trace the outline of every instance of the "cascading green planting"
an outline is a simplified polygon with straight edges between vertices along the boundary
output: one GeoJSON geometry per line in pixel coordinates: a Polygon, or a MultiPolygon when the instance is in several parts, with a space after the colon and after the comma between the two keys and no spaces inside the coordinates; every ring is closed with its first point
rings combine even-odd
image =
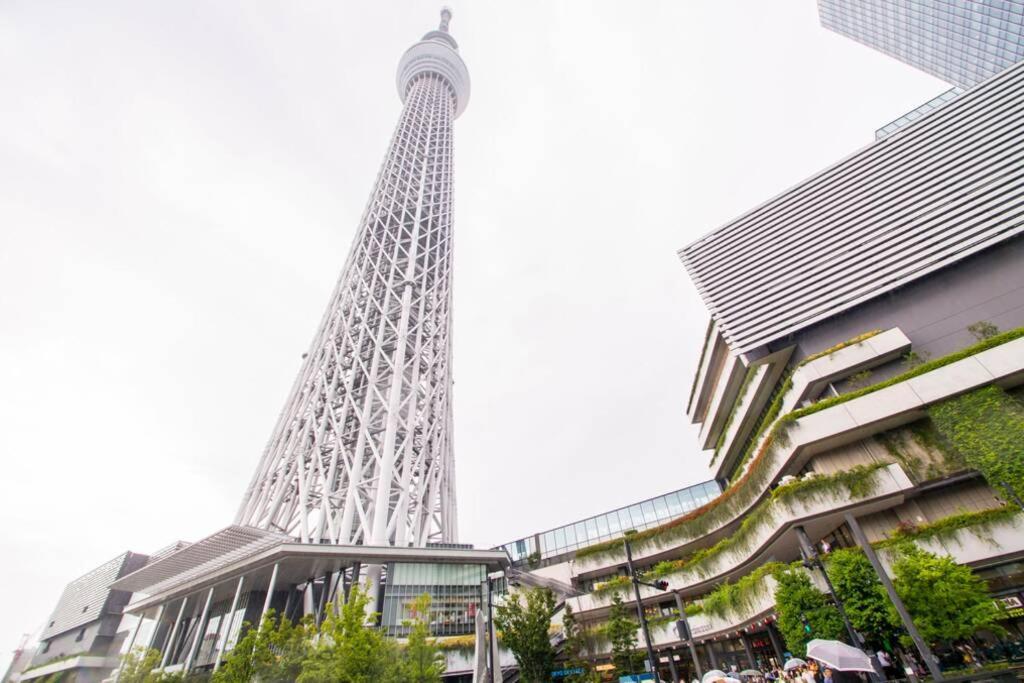
{"type": "Polygon", "coordinates": [[[1007,486],[1016,496],[1024,497],[1024,406],[998,386],[990,385],[931,407],[928,412],[937,430],[957,451],[964,459],[967,465],[979,471],[993,488],[1006,494],[1007,486]]]}
{"type": "Polygon", "coordinates": [[[889,538],[872,544],[877,548],[885,548],[894,547],[909,541],[925,540],[933,538],[942,539],[952,538],[959,530],[967,529],[980,538],[985,538],[995,526],[1006,523],[1022,513],[1016,505],[1008,504],[1000,507],[978,511],[966,512],[959,512],[925,524],[902,527],[894,531],[889,538]]]}
{"type": "MultiPolygon", "coordinates": [[[[774,450],[776,442],[784,442],[788,428],[800,418],[883,389],[1009,342],[1024,337],[1024,326],[991,337],[943,357],[926,362],[896,376],[866,387],[834,397],[825,398],[807,407],[798,409],[780,417],[782,399],[793,385],[791,375],[783,380],[775,399],[758,426],[736,471],[740,476],[725,489],[721,495],[707,504],[676,519],[637,533],[634,538],[636,547],[679,540],[684,542],[714,529],[745,510],[763,491],[768,482],[769,466],[763,460],[775,457],[774,450]],[[754,459],[749,468],[743,465],[752,455],[754,459]],[[766,434],[763,440],[759,436],[766,434]]],[[[576,559],[594,556],[607,556],[621,551],[622,539],[614,539],[576,550],[576,559]]],[[[1024,491],[1024,486],[1018,477],[1017,492],[1024,491]]],[[[1019,466],[1022,456],[1018,454],[1016,462],[1019,466]]],[[[1024,443],[1018,435],[1017,444],[1024,443]]]]}
{"type": "MultiPolygon", "coordinates": [[[[872,494],[879,485],[878,471],[888,466],[887,461],[853,467],[848,470],[829,475],[821,475],[798,480],[776,488],[768,499],[761,502],[745,517],[736,531],[709,547],[698,550],[684,559],[661,562],[643,576],[646,581],[686,572],[701,576],[708,575],[720,555],[735,548],[748,548],[764,524],[775,524],[774,507],[779,506],[789,508],[798,503],[805,503],[815,500],[838,498],[842,499],[861,498],[872,494]]],[[[596,596],[607,595],[623,590],[629,586],[629,578],[619,576],[598,585],[593,592],[596,596]]]]}

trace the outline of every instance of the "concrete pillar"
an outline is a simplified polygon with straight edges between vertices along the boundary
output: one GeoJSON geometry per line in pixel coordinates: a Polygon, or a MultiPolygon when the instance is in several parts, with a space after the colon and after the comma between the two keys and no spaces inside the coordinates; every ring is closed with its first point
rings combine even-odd
{"type": "MultiPolygon", "coordinates": [[[[147,641],[146,648],[147,650],[152,649],[164,614],[166,603],[162,603],[158,608],[154,623],[153,629],[147,641]]],[[[142,619],[140,618],[139,626],[142,623],[142,619]]]]}
{"type": "Polygon", "coordinates": [[[265,601],[255,627],[258,628],[262,621],[263,617],[269,609],[273,595],[274,590],[276,586],[276,582],[279,568],[279,564],[275,563],[273,567],[266,594],[265,601]]]}
{"type": "MultiPolygon", "coordinates": [[[[130,656],[137,636],[144,619],[145,614],[144,612],[140,615],[136,624],[133,628],[129,638],[127,647],[125,651],[125,657],[130,656]]],[[[124,660],[123,657],[114,673],[113,680],[116,683],[119,679],[121,671],[124,665],[124,660]]]]}
{"type": "Polygon", "coordinates": [[[188,596],[182,597],[182,603],[173,626],[169,639],[162,658],[160,667],[163,668],[168,665],[171,653],[175,646],[175,642],[178,632],[188,600],[188,596]]]}
{"type": "Polygon", "coordinates": [[[900,617],[904,627],[913,641],[921,657],[935,681],[940,681],[944,680],[936,659],[928,645],[921,636],[903,602],[897,593],[892,582],[881,563],[873,547],[866,537],[858,521],[854,515],[848,512],[845,516],[845,520],[855,539],[872,565],[888,595],[890,601],[900,617]]]}
{"type": "Polygon", "coordinates": [[[230,635],[234,620],[237,607],[244,581],[244,575],[239,577],[236,589],[228,614],[223,637],[217,651],[214,667],[214,671],[218,670],[230,635]]]}
{"type": "Polygon", "coordinates": [[[197,624],[196,633],[189,650],[188,655],[184,663],[183,671],[187,672],[190,671],[204,633],[214,590],[212,585],[208,592],[200,618],[197,624]]]}
{"type": "Polygon", "coordinates": [[[757,668],[756,660],[755,660],[748,635],[742,631],[740,635],[749,668],[757,668]]]}
{"type": "Polygon", "coordinates": [[[781,639],[774,622],[767,624],[767,630],[777,661],[781,667],[784,662],[784,653],[785,651],[781,639]]]}
{"type": "Polygon", "coordinates": [[[709,640],[705,641],[705,645],[708,656],[709,661],[712,669],[720,669],[716,654],[714,648],[714,640],[709,640]]]}

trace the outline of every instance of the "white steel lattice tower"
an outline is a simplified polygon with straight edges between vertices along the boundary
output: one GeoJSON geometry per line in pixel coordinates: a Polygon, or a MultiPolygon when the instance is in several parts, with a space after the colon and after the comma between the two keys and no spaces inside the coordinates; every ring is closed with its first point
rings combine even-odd
{"type": "Polygon", "coordinates": [[[470,76],[447,29],[451,14],[445,8],[439,30],[431,31],[401,57],[396,81],[404,107],[346,263],[301,370],[237,514],[237,523],[294,534],[304,542],[423,546],[429,541],[455,541],[457,530],[452,434],[451,326],[452,226],[452,121],[466,108],[470,76]]]}

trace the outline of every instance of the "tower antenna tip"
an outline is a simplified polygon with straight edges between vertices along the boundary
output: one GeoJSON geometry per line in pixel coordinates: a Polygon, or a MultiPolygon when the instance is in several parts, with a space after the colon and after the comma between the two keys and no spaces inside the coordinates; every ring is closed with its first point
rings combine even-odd
{"type": "Polygon", "coordinates": [[[448,6],[444,6],[441,10],[441,20],[439,30],[446,32],[450,31],[449,30],[449,25],[452,15],[452,11],[448,6]]]}

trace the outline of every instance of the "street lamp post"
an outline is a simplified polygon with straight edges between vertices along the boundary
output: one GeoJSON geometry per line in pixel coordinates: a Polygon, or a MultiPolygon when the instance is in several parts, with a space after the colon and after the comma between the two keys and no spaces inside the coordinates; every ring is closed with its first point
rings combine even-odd
{"type": "Polygon", "coordinates": [[[494,645],[493,640],[495,636],[492,607],[493,597],[493,580],[489,575],[486,577],[487,585],[487,622],[488,626],[487,649],[486,659],[489,673],[489,683],[495,683],[495,678],[494,645]]]}
{"type": "Polygon", "coordinates": [[[679,593],[675,591],[674,595],[679,613],[679,620],[677,623],[677,632],[681,639],[686,641],[693,663],[694,669],[699,679],[704,675],[697,654],[692,632],[691,632],[685,610],[685,606],[679,593]]]}
{"type": "Polygon", "coordinates": [[[657,660],[651,642],[647,620],[643,608],[639,588],[641,584],[664,590],[668,587],[667,582],[650,583],[639,580],[633,565],[631,552],[630,537],[636,532],[631,530],[626,532],[623,537],[629,575],[634,591],[637,613],[640,622],[652,675],[658,678],[658,669],[657,660]]]}

